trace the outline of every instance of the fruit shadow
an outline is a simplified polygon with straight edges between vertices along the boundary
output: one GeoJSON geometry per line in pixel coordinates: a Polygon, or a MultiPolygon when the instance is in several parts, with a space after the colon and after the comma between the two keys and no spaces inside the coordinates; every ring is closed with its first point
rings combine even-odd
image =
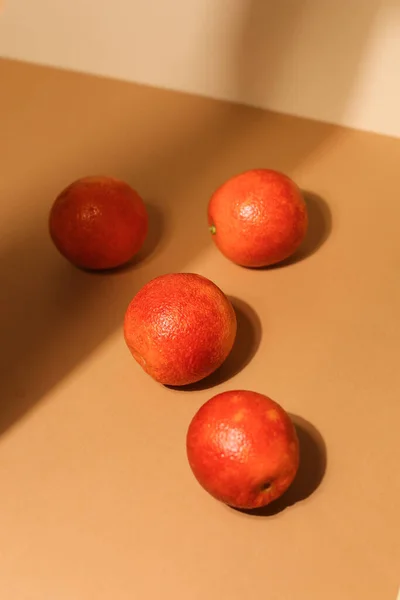
{"type": "Polygon", "coordinates": [[[262,334],[262,327],[260,319],[254,309],[241,299],[229,296],[229,298],[235,310],[237,321],[237,332],[235,342],[231,352],[223,364],[213,373],[199,382],[184,386],[165,386],[169,388],[180,391],[196,391],[208,389],[221,384],[227,381],[240,372],[247,366],[255,355],[260,345],[262,334]]]}
{"type": "Polygon", "coordinates": [[[330,236],[332,229],[332,215],[328,204],[323,198],[312,192],[303,190],[303,196],[306,203],[308,215],[308,229],[304,240],[297,251],[289,258],[279,263],[265,267],[258,268],[258,270],[268,270],[279,269],[302,261],[316,253],[320,249],[330,236]]]}
{"type": "Polygon", "coordinates": [[[166,208],[161,209],[160,207],[155,204],[146,202],[146,206],[149,222],[149,227],[147,236],[142,248],[134,258],[127,264],[127,268],[133,268],[140,264],[141,265],[147,262],[151,257],[152,260],[157,253],[158,255],[167,240],[168,234],[166,224],[166,208]]]}
{"type": "Polygon", "coordinates": [[[123,272],[130,271],[140,266],[146,264],[151,258],[151,260],[159,253],[167,238],[166,225],[166,218],[165,209],[163,210],[158,206],[152,203],[145,202],[148,218],[148,232],[144,244],[138,253],[129,261],[120,267],[102,270],[80,269],[84,271],[96,275],[105,275],[109,276],[116,275],[123,272]]]}
{"type": "Polygon", "coordinates": [[[319,431],[310,423],[304,419],[296,415],[290,415],[294,423],[299,440],[300,450],[300,462],[297,474],[292,484],[286,492],[279,498],[267,506],[258,509],[248,510],[232,508],[234,510],[251,516],[264,517],[271,517],[280,513],[298,503],[307,500],[317,489],[320,485],[324,477],[327,466],[327,453],[325,443],[319,431]]]}

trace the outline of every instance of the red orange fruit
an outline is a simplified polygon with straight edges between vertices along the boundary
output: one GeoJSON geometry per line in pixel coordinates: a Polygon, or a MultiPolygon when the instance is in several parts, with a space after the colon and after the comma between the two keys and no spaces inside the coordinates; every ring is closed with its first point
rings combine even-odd
{"type": "Polygon", "coordinates": [[[124,334],[127,345],[134,358],[151,377],[163,384],[180,386],[193,383],[202,379],[214,372],[225,360],[232,349],[236,334],[237,325],[235,312],[231,303],[222,291],[210,280],[200,275],[189,273],[174,273],[160,276],[147,283],[133,298],[126,311],[124,323],[124,334]]]}
{"type": "Polygon", "coordinates": [[[244,509],[254,509],[267,505],[281,496],[293,482],[299,466],[299,444],[295,428],[288,414],[280,405],[265,395],[255,392],[242,390],[224,392],[215,396],[201,406],[193,418],[188,428],[186,441],[187,455],[192,472],[201,486],[215,498],[233,507],[244,509]]]}
{"type": "Polygon", "coordinates": [[[56,247],[65,258],[78,267],[97,270],[110,269],[126,264],[141,248],[147,235],[148,227],[148,217],[144,203],[139,194],[126,183],[111,177],[99,176],[82,178],[72,183],[58,195],[51,209],[49,219],[49,229],[51,237],[56,247]]]}
{"type": "Polygon", "coordinates": [[[255,169],[244,172],[229,179],[216,190],[210,199],[208,207],[208,222],[215,244],[226,257],[237,264],[247,267],[262,267],[269,266],[289,258],[298,249],[306,234],[308,221],[306,205],[299,187],[287,176],[271,169],[255,169]]]}

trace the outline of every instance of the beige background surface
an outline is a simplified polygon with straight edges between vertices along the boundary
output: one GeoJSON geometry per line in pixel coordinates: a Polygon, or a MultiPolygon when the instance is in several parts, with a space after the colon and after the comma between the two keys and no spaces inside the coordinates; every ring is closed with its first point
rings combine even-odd
{"type": "Polygon", "coordinates": [[[400,101],[400,0],[256,0],[116,0],[100,3],[96,0],[5,0],[0,19],[0,56],[30,61],[231,100],[310,118],[400,137],[399,105],[400,101]]]}
{"type": "Polygon", "coordinates": [[[123,600],[134,599],[241,600],[255,595],[274,600],[390,600],[396,597],[399,580],[399,424],[400,254],[398,185],[400,141],[186,95],[2,60],[0,64],[0,165],[1,367],[0,390],[0,597],[9,600],[123,600]],[[196,409],[215,392],[243,387],[268,393],[296,417],[302,448],[301,474],[286,498],[258,517],[234,511],[211,499],[197,484],[189,471],[184,450],[186,428],[196,409]],[[131,296],[152,276],[176,270],[197,271],[211,278],[234,300],[240,323],[237,347],[222,370],[196,390],[176,392],[153,383],[132,360],[123,341],[121,323],[131,296]],[[289,265],[262,271],[240,269],[219,255],[208,235],[205,212],[210,193],[226,177],[256,165],[285,170],[307,191],[311,221],[310,235],[300,255],[289,265]],[[74,178],[99,172],[125,178],[143,195],[150,209],[152,227],[145,253],[132,267],[109,275],[88,274],[72,268],[54,251],[47,233],[47,211],[58,192],[74,178]]]}

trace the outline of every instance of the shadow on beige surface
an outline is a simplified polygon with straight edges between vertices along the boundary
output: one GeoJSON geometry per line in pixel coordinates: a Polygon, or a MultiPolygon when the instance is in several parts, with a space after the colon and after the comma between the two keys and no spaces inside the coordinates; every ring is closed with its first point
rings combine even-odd
{"type": "Polygon", "coordinates": [[[271,517],[276,515],[300,502],[305,501],[315,492],[323,480],[327,465],[327,452],[325,443],[319,431],[310,423],[301,417],[294,415],[290,415],[295,424],[300,446],[300,463],[297,475],[291,486],[283,496],[274,502],[262,508],[250,511],[246,510],[238,511],[251,516],[262,517],[271,517]]]}
{"type": "Polygon", "coordinates": [[[161,251],[166,237],[165,222],[165,216],[160,208],[150,202],[145,202],[147,212],[149,220],[148,233],[145,241],[139,252],[127,263],[119,267],[112,269],[100,271],[85,269],[80,269],[98,277],[108,277],[117,276],[122,273],[129,272],[138,267],[146,265],[152,261],[161,251]]]}
{"type": "MultiPolygon", "coordinates": [[[[164,272],[182,270],[210,244],[205,217],[207,199],[215,187],[236,172],[261,165],[279,169],[290,175],[337,132],[334,126],[273,114],[260,110],[43,67],[4,60],[0,63],[1,81],[6,82],[0,100],[1,129],[0,158],[2,166],[1,197],[2,238],[0,244],[0,265],[2,293],[1,329],[2,333],[0,398],[0,431],[4,432],[75,368],[111,334],[120,329],[124,312],[132,296],[146,281],[164,272]],[[78,271],[57,256],[48,239],[47,216],[51,203],[63,187],[80,176],[102,173],[128,180],[150,204],[153,227],[143,261],[136,260],[130,268],[100,275],[78,271]]],[[[251,0],[248,4],[248,15],[232,53],[231,76],[239,87],[256,85],[259,78],[273,86],[285,57],[285,40],[295,29],[298,10],[286,10],[279,3],[251,0]],[[271,22],[279,33],[271,45],[271,22]]],[[[246,365],[257,348],[261,331],[257,318],[243,301],[236,300],[245,342],[207,386],[223,381],[246,365]]],[[[304,256],[316,251],[329,232],[330,218],[323,202],[310,194],[310,206],[315,226],[304,256]]],[[[347,77],[336,90],[338,107],[344,108],[352,78],[347,77]]],[[[356,71],[357,55],[356,49],[351,63],[356,71]]],[[[346,25],[346,18],[340,25],[340,32],[346,25]]]]}
{"type": "Polygon", "coordinates": [[[331,211],[327,202],[317,194],[307,191],[302,190],[307,207],[309,222],[306,237],[298,250],[290,257],[280,263],[266,267],[256,269],[262,271],[262,270],[281,269],[297,263],[308,258],[317,252],[328,239],[332,229],[332,218],[331,211]]]}
{"type": "Polygon", "coordinates": [[[309,223],[306,237],[302,245],[299,250],[293,258],[292,262],[297,262],[311,256],[321,248],[321,247],[328,239],[332,229],[332,215],[328,203],[322,198],[316,194],[308,191],[303,191],[307,207],[309,223]]]}
{"type": "Polygon", "coordinates": [[[244,301],[233,297],[229,297],[235,310],[237,321],[237,333],[233,349],[221,367],[209,376],[194,384],[180,387],[176,386],[165,386],[169,388],[184,392],[210,389],[227,381],[242,371],[255,355],[259,347],[262,336],[262,324],[256,312],[244,301]]]}

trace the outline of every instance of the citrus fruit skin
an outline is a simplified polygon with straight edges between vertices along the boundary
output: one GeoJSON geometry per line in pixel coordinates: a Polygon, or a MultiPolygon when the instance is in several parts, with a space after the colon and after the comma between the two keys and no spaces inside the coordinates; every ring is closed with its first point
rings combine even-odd
{"type": "Polygon", "coordinates": [[[58,250],[66,259],[79,268],[94,270],[102,270],[116,268],[128,262],[142,247],[148,233],[148,217],[145,205],[139,194],[126,183],[111,177],[98,176],[82,178],[72,183],[58,195],[51,208],[49,218],[49,230],[52,241],[58,250]]]}
{"type": "Polygon", "coordinates": [[[253,169],[232,177],[220,186],[210,198],[208,206],[208,222],[213,241],[225,257],[237,264],[246,267],[265,267],[281,262],[294,254],[304,239],[308,228],[308,218],[306,205],[301,192],[296,183],[284,174],[270,169],[253,169]]]}
{"type": "Polygon", "coordinates": [[[152,378],[165,385],[181,386],[194,383],[206,377],[216,370],[224,362],[231,350],[235,340],[237,327],[236,314],[230,301],[214,283],[205,277],[191,273],[172,273],[157,277],[146,284],[133,298],[126,311],[124,322],[124,335],[126,343],[133,357],[152,378]]]}
{"type": "Polygon", "coordinates": [[[269,397],[256,392],[244,390],[236,390],[224,392],[213,397],[200,407],[189,425],[186,440],[187,455],[190,467],[199,484],[216,499],[232,507],[249,510],[266,506],[281,496],[289,487],[295,478],[299,465],[299,444],[297,434],[292,421],[284,409],[269,397]]]}

